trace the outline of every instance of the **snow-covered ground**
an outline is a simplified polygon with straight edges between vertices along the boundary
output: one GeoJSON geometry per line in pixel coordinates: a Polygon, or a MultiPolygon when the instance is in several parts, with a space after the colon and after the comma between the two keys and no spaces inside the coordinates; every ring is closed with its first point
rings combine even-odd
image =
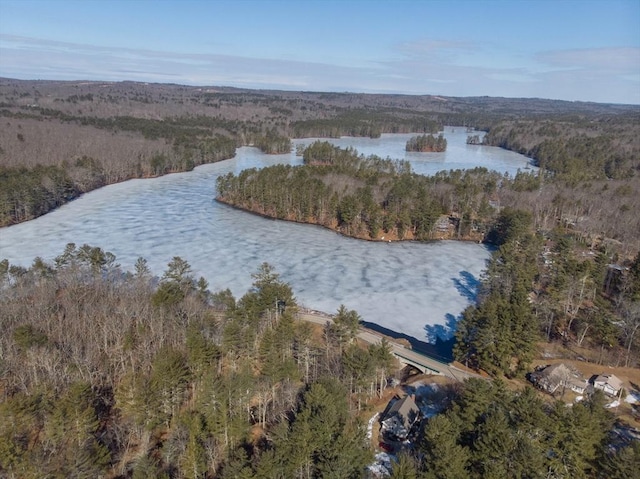
{"type": "MultiPolygon", "coordinates": [[[[640,403],[640,392],[633,390],[629,391],[623,401],[629,404],[634,405],[640,403]]],[[[610,403],[609,403],[604,407],[610,408],[614,408],[620,405],[620,399],[616,399],[610,403]]]]}
{"type": "Polygon", "coordinates": [[[627,395],[624,400],[628,403],[631,404],[636,404],[640,403],[640,392],[638,391],[629,391],[627,395]]]}
{"type": "Polygon", "coordinates": [[[440,394],[440,385],[433,383],[427,383],[417,382],[412,384],[413,392],[416,396],[416,403],[420,410],[423,417],[428,418],[432,417],[442,411],[443,407],[442,398],[440,394]]]}
{"type": "Polygon", "coordinates": [[[367,437],[370,441],[373,435],[373,428],[379,416],[379,413],[376,413],[369,419],[367,427],[367,437]]]}
{"type": "Polygon", "coordinates": [[[393,456],[387,453],[382,452],[375,455],[375,460],[373,464],[369,465],[367,469],[371,472],[374,477],[379,478],[389,477],[391,472],[392,467],[392,463],[397,459],[393,456]]]}

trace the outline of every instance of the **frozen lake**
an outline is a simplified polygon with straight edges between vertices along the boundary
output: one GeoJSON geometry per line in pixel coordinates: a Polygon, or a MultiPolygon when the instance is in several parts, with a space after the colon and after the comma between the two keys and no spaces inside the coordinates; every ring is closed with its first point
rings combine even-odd
{"type": "MultiPolygon", "coordinates": [[[[484,245],[457,242],[415,243],[375,243],[350,239],[318,227],[268,220],[214,202],[216,177],[228,172],[280,163],[301,164],[295,153],[268,156],[253,148],[238,148],[236,158],[196,168],[193,172],[173,174],[154,179],[127,181],[94,191],[44,216],[22,224],[0,229],[0,259],[6,258],[13,264],[29,266],[37,255],[48,261],[60,254],[68,242],[98,246],[115,254],[123,268],[131,270],[138,256],[146,258],[153,273],[160,276],[173,256],[180,256],[190,263],[196,275],[207,278],[212,291],[228,288],[239,298],[251,285],[251,276],[264,261],[273,265],[284,280],[290,283],[300,305],[332,313],[342,304],[358,311],[364,320],[424,341],[439,335],[444,339],[450,338],[456,318],[474,300],[476,284],[491,253],[484,245]]],[[[329,141],[340,146],[353,146],[362,154],[410,160],[416,173],[430,174],[443,170],[481,166],[512,174],[526,166],[529,160],[522,155],[492,147],[466,145],[466,129],[445,129],[448,147],[445,153],[405,153],[404,148],[409,135],[383,135],[380,139],[344,138],[329,141]]],[[[312,138],[293,142],[309,144],[312,138]]]]}

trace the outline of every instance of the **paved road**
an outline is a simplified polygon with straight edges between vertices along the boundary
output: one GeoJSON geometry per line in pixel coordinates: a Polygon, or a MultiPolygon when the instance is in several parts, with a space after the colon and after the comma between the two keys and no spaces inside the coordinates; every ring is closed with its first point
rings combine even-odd
{"type": "MultiPolygon", "coordinates": [[[[459,381],[472,377],[482,377],[476,374],[461,370],[453,366],[412,350],[387,338],[393,352],[396,356],[410,361],[436,371],[445,376],[453,379],[459,381]]],[[[318,312],[299,312],[300,319],[322,325],[332,321],[331,316],[318,312]]],[[[370,344],[378,344],[382,340],[384,336],[371,330],[361,327],[358,333],[357,337],[363,341],[370,344]]]]}

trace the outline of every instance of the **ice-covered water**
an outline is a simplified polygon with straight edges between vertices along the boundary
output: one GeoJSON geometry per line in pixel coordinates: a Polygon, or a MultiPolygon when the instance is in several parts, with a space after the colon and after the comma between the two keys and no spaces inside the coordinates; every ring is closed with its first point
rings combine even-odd
{"type": "MultiPolygon", "coordinates": [[[[384,158],[407,160],[411,162],[413,170],[418,174],[430,175],[442,170],[469,169],[480,166],[501,172],[508,172],[512,177],[518,170],[530,169],[537,169],[530,165],[530,159],[516,153],[495,147],[467,145],[465,140],[469,134],[465,128],[446,127],[443,133],[448,142],[446,152],[438,153],[405,152],[406,141],[416,134],[385,134],[375,139],[365,138],[345,137],[329,140],[334,144],[341,147],[354,147],[360,153],[366,156],[374,154],[384,158]]],[[[296,143],[309,144],[317,139],[296,140],[296,143]]],[[[481,137],[484,132],[473,132],[481,137]]]]}
{"type": "MultiPolygon", "coordinates": [[[[457,242],[417,243],[375,243],[346,238],[319,227],[269,220],[215,203],[215,180],[219,174],[278,163],[301,163],[295,154],[267,156],[252,148],[242,147],[234,159],[197,168],[192,172],[175,174],[148,180],[133,180],[109,186],[90,193],[40,218],[0,230],[0,257],[27,267],[37,255],[48,261],[60,254],[67,243],[88,244],[113,252],[124,269],[131,269],[138,257],[145,256],[154,274],[160,275],[173,256],[180,256],[191,264],[196,275],[206,277],[213,291],[229,287],[236,296],[242,295],[251,286],[251,275],[264,262],[270,263],[293,288],[299,304],[332,313],[342,304],[358,311],[364,320],[424,340],[436,334],[448,337],[458,315],[473,300],[476,285],[490,253],[484,245],[457,242]]],[[[345,138],[331,141],[339,146],[354,146],[361,153],[410,160],[416,172],[428,174],[443,169],[467,168],[480,165],[512,174],[527,165],[528,158],[492,147],[466,146],[466,131],[447,129],[448,151],[437,154],[405,153],[404,146],[410,135],[384,135],[379,139],[345,138]]],[[[295,142],[309,143],[308,139],[295,142]]]]}

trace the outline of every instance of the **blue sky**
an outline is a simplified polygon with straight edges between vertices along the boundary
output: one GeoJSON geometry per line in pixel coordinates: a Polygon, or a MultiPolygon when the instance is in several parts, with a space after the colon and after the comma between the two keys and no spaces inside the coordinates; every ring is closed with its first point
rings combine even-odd
{"type": "Polygon", "coordinates": [[[640,0],[485,0],[429,0],[341,0],[233,1],[211,0],[0,0],[0,76],[25,79],[124,80],[313,91],[338,91],[475,96],[534,97],[569,100],[640,104],[640,0]]]}

